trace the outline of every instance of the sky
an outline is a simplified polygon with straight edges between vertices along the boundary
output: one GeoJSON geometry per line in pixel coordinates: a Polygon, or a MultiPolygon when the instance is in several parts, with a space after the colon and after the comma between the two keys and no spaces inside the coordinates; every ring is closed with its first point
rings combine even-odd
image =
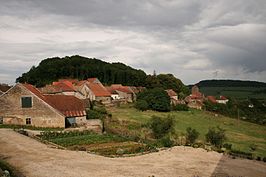
{"type": "Polygon", "coordinates": [[[130,0],[80,0],[76,1],[70,0],[0,0],[0,83],[14,84],[16,78],[30,69],[33,65],[38,66],[39,62],[44,59],[57,56],[61,57],[75,55],[79,55],[92,58],[97,58],[109,62],[122,62],[135,68],[144,70],[148,74],[152,74],[154,70],[158,73],[172,73],[186,84],[192,84],[204,79],[230,79],[253,80],[266,82],[266,0],[130,0]]]}

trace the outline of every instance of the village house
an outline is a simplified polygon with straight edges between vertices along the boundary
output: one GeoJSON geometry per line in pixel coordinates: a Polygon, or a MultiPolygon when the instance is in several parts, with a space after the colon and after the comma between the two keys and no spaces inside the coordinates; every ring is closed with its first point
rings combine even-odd
{"type": "Polygon", "coordinates": [[[227,104],[228,100],[229,101],[225,96],[221,96],[218,98],[217,98],[213,96],[207,96],[207,100],[213,103],[226,104],[227,104]]]}
{"type": "Polygon", "coordinates": [[[86,99],[86,95],[85,97],[80,91],[76,89],[72,83],[73,82],[71,82],[67,80],[59,80],[58,82],[54,82],[50,85],[46,85],[45,87],[39,88],[38,89],[44,94],[48,94],[65,95],[71,95],[76,97],[80,99],[86,99]]]}
{"type": "Polygon", "coordinates": [[[224,104],[228,104],[226,103],[230,100],[224,96],[220,96],[220,97],[216,99],[217,103],[224,104]]]}
{"type": "Polygon", "coordinates": [[[126,86],[124,86],[120,84],[113,84],[109,87],[107,87],[107,91],[108,89],[110,93],[117,93],[120,99],[123,99],[130,103],[134,102],[136,99],[136,95],[131,88],[132,87],[126,86]]]}
{"type": "Polygon", "coordinates": [[[29,125],[39,127],[61,127],[66,128],[72,125],[83,125],[86,121],[86,114],[85,107],[83,101],[73,96],[69,95],[46,95],[42,93],[36,88],[29,84],[23,84],[19,83],[0,96],[0,123],[6,124],[29,125]]]}
{"type": "Polygon", "coordinates": [[[188,96],[185,98],[185,102],[187,103],[188,107],[198,109],[202,109],[204,100],[205,98],[204,94],[202,94],[199,90],[199,89],[196,85],[192,87],[192,91],[191,91],[192,93],[188,96]]]}
{"type": "Polygon", "coordinates": [[[89,89],[89,96],[91,101],[95,101],[101,103],[105,105],[111,104],[111,95],[108,91],[97,78],[89,78],[86,83],[89,89]]]}

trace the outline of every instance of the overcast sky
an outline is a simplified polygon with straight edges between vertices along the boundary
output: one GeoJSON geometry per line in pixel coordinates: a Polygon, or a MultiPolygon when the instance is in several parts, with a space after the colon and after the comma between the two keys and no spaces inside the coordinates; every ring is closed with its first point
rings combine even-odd
{"type": "Polygon", "coordinates": [[[14,83],[15,79],[23,73],[28,71],[33,65],[37,66],[42,59],[55,56],[61,57],[75,55],[98,58],[110,62],[122,62],[135,68],[142,69],[149,74],[154,70],[158,73],[172,73],[186,84],[195,83],[204,79],[233,79],[254,80],[266,82],[266,0],[79,0],[75,1],[71,0],[0,0],[0,82],[14,83]]]}

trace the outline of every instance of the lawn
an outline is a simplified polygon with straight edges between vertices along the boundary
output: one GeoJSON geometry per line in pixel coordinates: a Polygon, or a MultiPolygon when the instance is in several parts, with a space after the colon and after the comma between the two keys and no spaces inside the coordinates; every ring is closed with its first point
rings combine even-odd
{"type": "Polygon", "coordinates": [[[174,117],[175,123],[175,128],[176,132],[180,133],[185,133],[187,127],[191,127],[195,129],[201,133],[199,139],[204,142],[205,136],[210,126],[211,127],[219,126],[226,130],[227,142],[233,144],[233,149],[248,152],[252,152],[254,155],[266,157],[266,126],[259,125],[247,122],[226,117],[220,115],[216,116],[213,114],[207,112],[196,110],[192,110],[185,112],[179,112],[161,113],[152,111],[148,111],[142,112],[137,110],[131,106],[124,105],[119,108],[112,108],[108,110],[112,113],[113,118],[116,118],[120,120],[131,121],[143,124],[147,123],[153,115],[164,117],[170,115],[174,117]],[[253,151],[251,150],[250,146],[256,146],[256,149],[253,151]]]}

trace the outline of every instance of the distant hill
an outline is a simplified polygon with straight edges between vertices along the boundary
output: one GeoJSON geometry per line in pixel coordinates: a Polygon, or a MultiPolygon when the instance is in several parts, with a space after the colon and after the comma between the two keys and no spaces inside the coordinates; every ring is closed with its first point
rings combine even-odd
{"type": "MultiPolygon", "coordinates": [[[[250,81],[232,80],[203,80],[196,84],[200,89],[200,91],[206,95],[220,96],[221,95],[238,99],[241,99],[254,98],[262,100],[266,100],[266,83],[254,81],[250,81]]],[[[192,85],[188,86],[191,87],[192,85]]]]}
{"type": "Polygon", "coordinates": [[[100,59],[82,57],[82,56],[75,55],[70,57],[67,56],[62,58],[56,57],[44,59],[40,63],[37,67],[33,66],[28,72],[24,73],[16,79],[16,82],[26,82],[38,86],[42,86],[48,84],[61,78],[75,78],[81,80],[92,77],[97,77],[101,82],[105,84],[109,84],[118,83],[126,85],[130,85],[145,86],[146,73],[144,71],[135,69],[122,63],[110,63],[99,60],[100,59]]]}
{"type": "Polygon", "coordinates": [[[266,87],[266,83],[262,82],[252,81],[233,80],[203,80],[196,84],[197,86],[202,87],[266,87]]]}

